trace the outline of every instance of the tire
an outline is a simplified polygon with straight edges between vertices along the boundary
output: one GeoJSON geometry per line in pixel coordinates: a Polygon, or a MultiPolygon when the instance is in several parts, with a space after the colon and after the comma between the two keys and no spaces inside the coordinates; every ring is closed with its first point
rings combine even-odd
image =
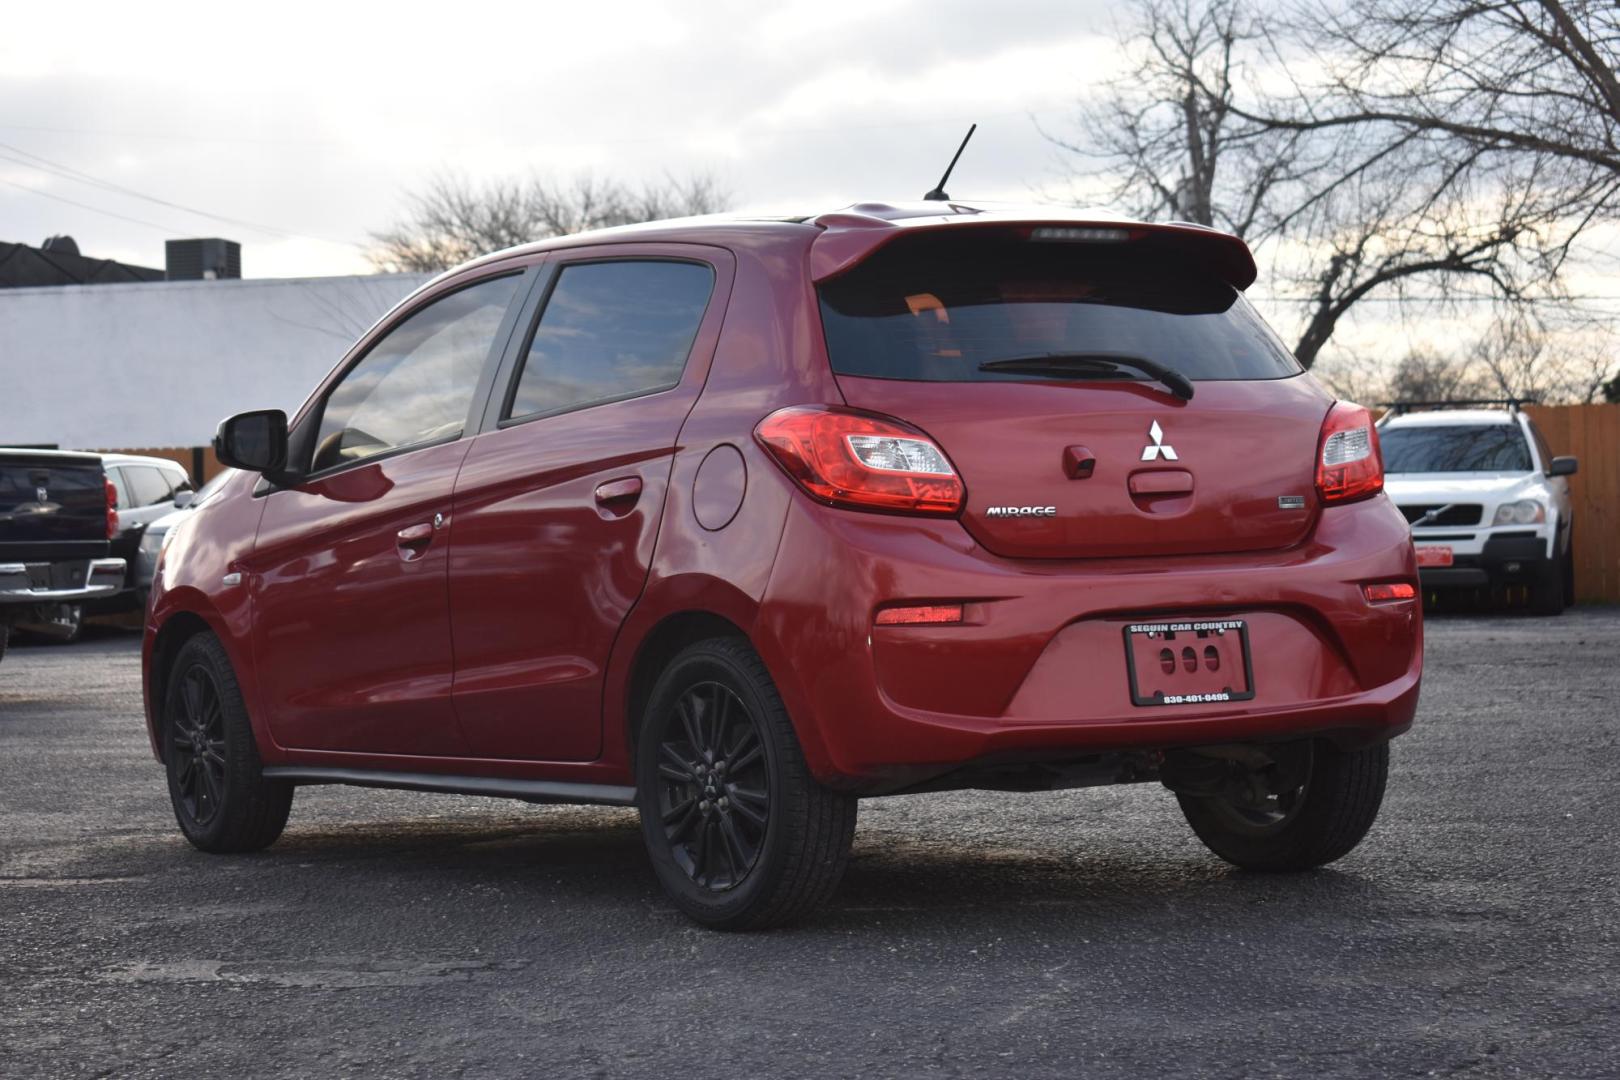
{"type": "Polygon", "coordinates": [[[1313,743],[1308,780],[1293,796],[1278,820],[1260,823],[1251,812],[1222,797],[1177,795],[1184,815],[1200,840],[1215,854],[1240,868],[1262,871],[1291,871],[1315,868],[1337,860],[1355,848],[1370,829],[1378,813],[1386,785],[1389,759],[1388,743],[1344,753],[1321,741],[1313,743]]]}
{"type": "Polygon", "coordinates": [[[1575,587],[1575,562],[1572,536],[1568,549],[1565,553],[1563,563],[1563,586],[1564,602],[1566,607],[1574,605],[1576,596],[1575,587]]]}
{"type": "Polygon", "coordinates": [[[1565,608],[1566,581],[1570,568],[1570,558],[1566,555],[1552,558],[1542,567],[1536,581],[1529,588],[1529,605],[1531,613],[1538,616],[1555,616],[1561,614],[1565,608]]]}
{"type": "Polygon", "coordinates": [[[848,862],[857,813],[857,799],[822,787],[810,773],[785,708],[762,661],[745,641],[720,637],[688,646],[671,661],[653,688],[640,728],[636,752],[637,796],[643,834],[656,876],[676,906],[693,920],[715,930],[754,930],[783,925],[806,915],[832,896],[848,862]]]}
{"type": "Polygon", "coordinates": [[[293,784],[265,780],[244,701],[226,652],[214,634],[201,633],[185,642],[167,676],[163,716],[164,758],[172,806],[183,834],[196,848],[209,853],[255,852],[272,844],[285,828],[293,796],[293,784]],[[190,749],[206,742],[208,749],[200,760],[190,749]]]}
{"type": "Polygon", "coordinates": [[[48,613],[57,617],[44,622],[23,623],[19,625],[19,630],[26,634],[28,639],[38,643],[67,645],[75,643],[82,638],[84,612],[82,604],[58,604],[42,611],[42,615],[48,613]]]}

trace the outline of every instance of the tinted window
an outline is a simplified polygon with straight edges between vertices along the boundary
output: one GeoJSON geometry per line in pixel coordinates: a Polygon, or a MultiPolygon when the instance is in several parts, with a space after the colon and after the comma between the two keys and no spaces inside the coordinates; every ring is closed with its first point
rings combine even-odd
{"type": "Polygon", "coordinates": [[[1527,472],[1533,467],[1527,442],[1517,424],[1463,425],[1387,427],[1379,432],[1386,473],[1455,472],[1527,472]]]}
{"type": "Polygon", "coordinates": [[[673,388],[678,384],[713,287],[714,275],[709,266],[683,262],[625,261],[571,265],[562,270],[535,331],[507,416],[519,417],[558,412],[673,388]]]}
{"type": "Polygon", "coordinates": [[[317,471],[400,447],[458,436],[465,424],[474,391],[519,278],[511,275],[465,288],[420,309],[387,333],[331,392],[325,405],[312,468],[317,471]]]}
{"type": "Polygon", "coordinates": [[[820,288],[822,315],[832,367],[840,374],[924,381],[988,381],[1032,378],[1026,374],[980,371],[980,365],[995,360],[1112,353],[1158,361],[1196,380],[1269,379],[1296,375],[1303,369],[1236,290],[1210,275],[1170,263],[1164,254],[1133,252],[1129,245],[924,236],[895,244],[820,288]]]}
{"type": "Polygon", "coordinates": [[[168,479],[160,469],[150,466],[125,466],[123,470],[132,501],[130,505],[134,507],[144,507],[165,503],[172,498],[173,490],[168,479]]]}

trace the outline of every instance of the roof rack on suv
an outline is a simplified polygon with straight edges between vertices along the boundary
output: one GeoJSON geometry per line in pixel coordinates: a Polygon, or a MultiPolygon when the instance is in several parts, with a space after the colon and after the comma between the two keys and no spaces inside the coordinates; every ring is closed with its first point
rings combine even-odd
{"type": "Polygon", "coordinates": [[[1465,408],[1483,406],[1506,406],[1510,411],[1517,412],[1522,405],[1539,403],[1539,398],[1534,396],[1487,399],[1405,400],[1379,403],[1381,407],[1387,409],[1390,416],[1415,409],[1465,408]]]}

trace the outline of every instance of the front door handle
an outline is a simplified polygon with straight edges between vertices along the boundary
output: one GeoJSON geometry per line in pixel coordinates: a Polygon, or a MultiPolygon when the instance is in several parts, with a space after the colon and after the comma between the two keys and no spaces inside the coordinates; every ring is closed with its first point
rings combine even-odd
{"type": "Polygon", "coordinates": [[[602,483],[595,490],[595,500],[598,505],[606,507],[625,508],[639,497],[643,486],[640,477],[628,477],[602,483]]]}
{"type": "Polygon", "coordinates": [[[396,535],[397,549],[402,560],[408,562],[413,561],[421,557],[433,539],[435,528],[433,523],[420,523],[398,530],[396,535]]]}

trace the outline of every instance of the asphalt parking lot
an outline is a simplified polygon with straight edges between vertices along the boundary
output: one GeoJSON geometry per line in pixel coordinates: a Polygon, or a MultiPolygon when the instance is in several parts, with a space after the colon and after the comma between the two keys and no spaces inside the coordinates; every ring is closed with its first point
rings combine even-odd
{"type": "Polygon", "coordinates": [[[1428,671],[1418,726],[1398,742],[1385,812],[1364,846],[1330,870],[1286,878],[1228,870],[1194,840],[1167,793],[1153,785],[1033,796],[963,793],[865,802],[851,870],[831,909],[796,930],[727,936],[694,929],[665,903],[641,853],[634,812],[336,788],[301,790],[285,837],[265,854],[227,859],[197,854],[178,835],[138,717],[138,638],[106,630],[75,646],[17,646],[0,666],[0,1077],[101,1076],[1187,1076],[1620,1076],[1620,609],[1576,609],[1559,619],[1443,615],[1429,621],[1428,671]]]}

